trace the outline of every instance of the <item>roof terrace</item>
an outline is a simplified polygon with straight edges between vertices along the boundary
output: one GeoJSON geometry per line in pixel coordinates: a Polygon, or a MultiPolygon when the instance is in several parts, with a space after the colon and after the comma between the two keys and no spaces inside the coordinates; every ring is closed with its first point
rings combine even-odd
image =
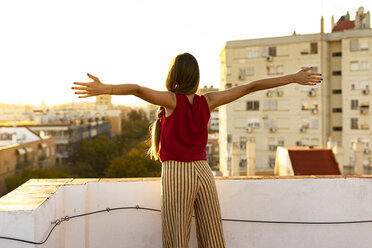
{"type": "MultiPolygon", "coordinates": [[[[221,204],[225,239],[228,247],[238,248],[243,247],[281,248],[288,247],[318,248],[325,247],[370,247],[372,242],[372,176],[299,176],[295,177],[251,177],[215,178],[221,204]]],[[[161,232],[160,205],[160,178],[140,178],[138,179],[75,179],[31,180],[0,199],[0,236],[16,238],[38,242],[45,240],[51,229],[55,227],[46,242],[41,245],[29,244],[17,241],[0,239],[0,247],[12,248],[51,247],[55,248],[150,247],[161,247],[161,232]],[[63,221],[56,226],[55,220],[63,221]],[[92,214],[79,216],[86,213],[92,214]]],[[[197,247],[194,222],[189,247],[197,247]]]]}

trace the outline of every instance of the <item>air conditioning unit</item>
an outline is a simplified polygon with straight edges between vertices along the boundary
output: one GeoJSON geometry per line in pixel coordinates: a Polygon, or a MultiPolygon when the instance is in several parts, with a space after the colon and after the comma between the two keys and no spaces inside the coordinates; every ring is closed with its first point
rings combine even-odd
{"type": "Polygon", "coordinates": [[[305,132],[306,130],[306,128],[302,127],[300,128],[300,132],[305,132]]]}
{"type": "Polygon", "coordinates": [[[277,90],[276,94],[277,92],[277,96],[283,96],[283,91],[281,90],[277,90]]]}
{"type": "Polygon", "coordinates": [[[363,95],[364,93],[365,95],[369,94],[369,89],[363,89],[362,93],[363,91],[363,95]]]}
{"type": "Polygon", "coordinates": [[[269,90],[266,92],[266,96],[271,97],[272,95],[272,91],[269,90]]]}
{"type": "Polygon", "coordinates": [[[313,89],[312,89],[308,92],[309,96],[312,96],[310,97],[315,96],[316,96],[316,91],[313,89]]]}
{"type": "Polygon", "coordinates": [[[245,76],[244,75],[240,75],[238,76],[239,80],[245,80],[245,76]]]}
{"type": "Polygon", "coordinates": [[[371,152],[369,148],[365,148],[364,150],[364,154],[370,154],[371,152]]]}
{"type": "Polygon", "coordinates": [[[301,141],[296,141],[296,146],[302,146],[302,145],[301,141]]]}
{"type": "Polygon", "coordinates": [[[273,57],[271,56],[267,56],[266,59],[268,62],[272,62],[273,61],[273,57]]]}
{"type": "Polygon", "coordinates": [[[249,127],[249,125],[246,129],[247,132],[250,133],[252,132],[252,127],[249,127]]]}
{"type": "Polygon", "coordinates": [[[246,149],[246,145],[245,144],[241,144],[240,147],[242,149],[246,149]]]}
{"type": "Polygon", "coordinates": [[[314,108],[312,109],[311,110],[311,111],[313,114],[317,114],[318,113],[318,109],[314,108]]]}
{"type": "Polygon", "coordinates": [[[367,110],[365,109],[360,109],[360,114],[364,114],[362,115],[367,114],[367,110]]]}
{"type": "Polygon", "coordinates": [[[278,130],[276,128],[272,127],[268,129],[271,131],[269,132],[276,132],[278,130]]]}

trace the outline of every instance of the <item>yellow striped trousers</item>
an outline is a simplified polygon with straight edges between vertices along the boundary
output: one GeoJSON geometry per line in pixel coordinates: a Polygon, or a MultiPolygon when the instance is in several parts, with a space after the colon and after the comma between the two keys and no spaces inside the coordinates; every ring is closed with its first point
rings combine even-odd
{"type": "Polygon", "coordinates": [[[187,248],[189,242],[192,216],[194,211],[196,222],[197,239],[199,248],[216,248],[225,247],[225,243],[223,235],[220,206],[218,199],[215,182],[212,172],[208,164],[204,159],[199,161],[188,162],[166,161],[162,163],[162,191],[161,211],[162,223],[162,234],[163,248],[187,248]]]}

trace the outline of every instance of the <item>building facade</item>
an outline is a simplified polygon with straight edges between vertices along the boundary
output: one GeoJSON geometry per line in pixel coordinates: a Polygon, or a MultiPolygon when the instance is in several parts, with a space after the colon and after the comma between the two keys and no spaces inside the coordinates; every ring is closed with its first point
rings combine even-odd
{"type": "Polygon", "coordinates": [[[103,135],[109,138],[111,137],[111,121],[103,117],[98,119],[98,117],[84,120],[76,120],[69,123],[52,123],[48,124],[32,125],[28,126],[31,130],[38,134],[42,137],[47,136],[51,136],[55,137],[56,143],[56,156],[58,164],[63,162],[70,163],[74,161],[74,157],[76,153],[80,148],[82,144],[83,140],[87,140],[96,138],[101,135],[103,135]]]}
{"type": "Polygon", "coordinates": [[[224,175],[247,175],[247,164],[246,146],[247,140],[254,142],[255,152],[255,166],[256,174],[260,175],[265,174],[270,175],[274,173],[276,150],[277,146],[326,146],[329,139],[342,146],[344,154],[339,164],[341,170],[352,167],[353,173],[364,173],[353,168],[354,152],[352,148],[358,139],[364,144],[366,160],[370,160],[370,143],[372,139],[372,133],[368,123],[372,122],[372,115],[368,109],[371,103],[371,96],[369,90],[372,85],[371,65],[372,61],[372,31],[369,24],[369,15],[362,8],[357,11],[355,21],[350,21],[349,14],[340,18],[338,22],[333,25],[333,33],[324,33],[323,18],[321,22],[321,32],[316,34],[296,35],[281,37],[232,41],[227,42],[220,55],[221,61],[221,89],[226,89],[258,79],[270,77],[275,77],[296,72],[302,68],[311,66],[313,72],[319,72],[323,74],[323,83],[316,86],[305,86],[297,84],[252,93],[232,103],[219,108],[220,118],[220,169],[224,175]],[[240,165],[239,170],[232,170],[231,165],[232,142],[238,142],[241,148],[240,165]]]}
{"type": "Polygon", "coordinates": [[[5,179],[10,176],[21,173],[24,168],[35,169],[50,167],[55,165],[56,155],[56,146],[54,137],[41,137],[27,127],[0,127],[0,196],[6,192],[6,184],[5,179]]]}

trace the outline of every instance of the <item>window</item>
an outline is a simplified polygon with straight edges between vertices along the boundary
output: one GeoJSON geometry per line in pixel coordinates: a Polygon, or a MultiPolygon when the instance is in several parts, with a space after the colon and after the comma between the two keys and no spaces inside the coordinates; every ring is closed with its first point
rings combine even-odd
{"type": "Polygon", "coordinates": [[[277,100],[273,99],[269,99],[271,100],[263,100],[263,110],[277,110],[277,100]]]}
{"type": "Polygon", "coordinates": [[[259,110],[259,101],[247,101],[246,106],[246,110],[251,111],[255,111],[259,110]]]}
{"type": "Polygon", "coordinates": [[[269,47],[269,56],[276,56],[276,47],[269,47]]]}
{"type": "Polygon", "coordinates": [[[316,118],[312,118],[311,120],[310,118],[309,127],[311,129],[318,129],[319,127],[319,120],[316,118]]]}
{"type": "Polygon", "coordinates": [[[356,90],[358,86],[358,82],[356,81],[352,81],[351,84],[351,90],[356,90]]]}
{"type": "Polygon", "coordinates": [[[356,71],[369,70],[369,61],[351,61],[350,64],[350,71],[356,71]]]}
{"type": "Polygon", "coordinates": [[[277,141],[278,146],[284,146],[285,142],[284,143],[284,138],[278,138],[277,141]]]}
{"type": "Polygon", "coordinates": [[[284,73],[284,66],[282,65],[271,65],[266,67],[267,71],[268,76],[269,75],[273,75],[282,74],[284,73]]]}
{"type": "Polygon", "coordinates": [[[359,65],[358,61],[354,61],[350,62],[350,70],[353,71],[358,71],[359,69],[359,65]]]}
{"type": "Polygon", "coordinates": [[[342,94],[342,90],[340,89],[335,89],[331,92],[334,94],[342,94]]]}
{"type": "Polygon", "coordinates": [[[246,73],[245,69],[241,68],[239,70],[239,77],[238,75],[239,80],[244,80],[245,78],[246,73]]]}
{"type": "Polygon", "coordinates": [[[239,164],[240,167],[246,167],[247,165],[247,159],[245,158],[241,158],[239,164]]]}
{"type": "Polygon", "coordinates": [[[248,48],[247,51],[247,58],[256,58],[260,57],[260,49],[258,48],[248,48]]]}
{"type": "Polygon", "coordinates": [[[358,51],[358,40],[356,39],[352,40],[350,40],[350,51],[358,51]]]}
{"type": "Polygon", "coordinates": [[[342,131],[342,126],[335,126],[331,129],[334,131],[342,131]]]}
{"type": "Polygon", "coordinates": [[[269,156],[268,159],[268,163],[270,168],[273,168],[275,165],[275,156],[269,156]]]}
{"type": "Polygon", "coordinates": [[[255,75],[254,74],[254,67],[252,66],[248,67],[247,67],[246,71],[246,75],[251,76],[255,75]]]}
{"type": "Polygon", "coordinates": [[[232,142],[232,136],[233,135],[229,134],[227,136],[227,142],[230,143],[232,142]]]}
{"type": "Polygon", "coordinates": [[[354,40],[350,40],[350,51],[367,51],[369,49],[368,46],[368,40],[364,40],[352,39],[354,40]]]}
{"type": "Polygon", "coordinates": [[[368,49],[368,40],[360,40],[359,43],[359,49],[363,51],[369,50],[368,49]]]}
{"type": "Polygon", "coordinates": [[[284,72],[283,65],[280,65],[276,67],[276,74],[283,74],[284,72]]]}
{"type": "Polygon", "coordinates": [[[318,52],[318,43],[311,43],[310,46],[310,53],[313,54],[317,54],[318,52]]]}
{"type": "Polygon", "coordinates": [[[334,113],[341,113],[342,112],[342,108],[333,108],[332,111],[334,113]]]}
{"type": "Polygon", "coordinates": [[[252,119],[248,119],[248,123],[247,126],[251,128],[259,128],[260,126],[260,120],[258,119],[250,118],[252,119]]]}
{"type": "Polygon", "coordinates": [[[341,57],[342,56],[342,52],[333,52],[332,55],[332,57],[341,57]]]}
{"type": "Polygon", "coordinates": [[[358,118],[351,118],[351,129],[358,129],[358,118]]]}
{"type": "Polygon", "coordinates": [[[342,74],[341,71],[333,71],[332,74],[334,76],[338,76],[342,74]]]}
{"type": "Polygon", "coordinates": [[[264,129],[265,128],[269,129],[273,128],[276,128],[276,120],[274,119],[265,119],[263,122],[264,129]]]}
{"type": "Polygon", "coordinates": [[[369,82],[367,81],[361,81],[360,84],[361,89],[364,90],[368,90],[369,88],[369,82]]]}
{"type": "Polygon", "coordinates": [[[232,71],[232,68],[228,66],[227,68],[226,66],[226,71],[227,75],[231,75],[232,71]]]}
{"type": "Polygon", "coordinates": [[[276,70],[275,66],[267,66],[267,74],[270,75],[275,75],[276,74],[276,70]]]}
{"type": "Polygon", "coordinates": [[[358,101],[357,99],[353,99],[352,101],[351,99],[351,109],[353,110],[358,109],[358,104],[359,106],[358,101]]]}
{"type": "Polygon", "coordinates": [[[369,61],[360,61],[360,62],[359,66],[360,70],[369,70],[369,61]]]}
{"type": "Polygon", "coordinates": [[[246,149],[247,137],[242,136],[241,138],[240,136],[240,148],[242,149],[246,149]]]}

